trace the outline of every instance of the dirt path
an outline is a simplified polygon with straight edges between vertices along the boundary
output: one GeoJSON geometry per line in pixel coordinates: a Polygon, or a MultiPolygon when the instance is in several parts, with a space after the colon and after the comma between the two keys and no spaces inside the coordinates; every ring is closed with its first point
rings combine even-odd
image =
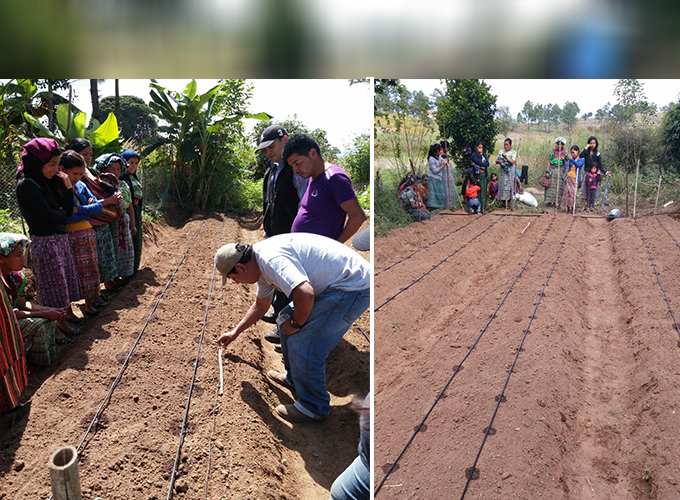
{"type": "MultiPolygon", "coordinates": [[[[132,355],[130,363],[82,450],[80,476],[85,498],[130,499],[159,499],[167,496],[209,294],[214,253],[221,243],[236,241],[255,242],[261,237],[261,229],[239,219],[216,216],[190,221],[180,229],[158,226],[143,253],[142,269],[125,290],[114,296],[110,307],[98,317],[85,323],[86,333],[64,351],[55,367],[31,370],[29,392],[33,394],[30,408],[1,419],[0,498],[23,499],[47,498],[50,491],[46,462],[52,450],[65,443],[78,445],[171,274],[194,235],[199,234],[132,355]]],[[[216,339],[221,332],[234,327],[254,299],[255,287],[230,283],[221,288],[218,275],[212,292],[173,498],[216,498],[315,498],[327,496],[332,481],[355,457],[359,430],[356,417],[347,407],[353,393],[365,393],[369,386],[369,344],[356,327],[350,330],[329,358],[327,373],[332,413],[322,424],[294,426],[274,416],[275,405],[292,402],[291,395],[266,382],[266,370],[282,368],[281,358],[262,337],[269,325],[261,322],[243,334],[224,352],[224,395],[216,398],[219,379],[216,339]]],[[[358,323],[371,332],[367,314],[358,323]]]]}
{"type": "MultiPolygon", "coordinates": [[[[571,217],[558,213],[545,239],[477,345],[376,498],[460,498],[466,479],[466,469],[473,464],[524,330],[563,238],[565,243],[530,329],[493,424],[494,433],[487,438],[478,463],[479,477],[471,482],[465,498],[522,499],[539,497],[555,499],[608,498],[635,499],[680,497],[680,455],[677,428],[680,396],[674,388],[680,379],[678,337],[637,228],[631,220],[577,219],[567,235],[571,217]]],[[[548,225],[550,215],[534,221],[525,235],[519,234],[527,221],[507,219],[435,272],[423,285],[416,285],[376,315],[375,388],[375,479],[378,484],[476,337],[548,225]]],[[[680,304],[679,250],[654,219],[640,220],[672,304],[680,304]]],[[[432,219],[429,234],[423,234],[420,246],[446,233],[446,219],[432,219]]],[[[397,246],[392,234],[376,241],[376,251],[397,246]]],[[[680,236],[680,222],[667,216],[664,221],[673,233],[680,236]]],[[[444,257],[429,253],[430,265],[444,257]]]]}

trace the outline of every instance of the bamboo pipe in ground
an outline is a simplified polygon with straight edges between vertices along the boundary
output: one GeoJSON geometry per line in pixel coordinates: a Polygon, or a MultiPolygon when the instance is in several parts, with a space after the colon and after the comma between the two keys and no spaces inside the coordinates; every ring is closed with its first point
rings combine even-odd
{"type": "Polygon", "coordinates": [[[82,496],[79,482],[78,461],[77,450],[72,446],[68,446],[57,450],[52,454],[48,463],[50,475],[53,496],[54,500],[82,500],[82,496]]]}

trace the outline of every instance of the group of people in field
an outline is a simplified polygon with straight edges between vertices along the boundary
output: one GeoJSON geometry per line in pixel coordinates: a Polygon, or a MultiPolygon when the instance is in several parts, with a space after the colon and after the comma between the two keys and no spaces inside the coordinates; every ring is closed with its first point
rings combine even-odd
{"type": "Polygon", "coordinates": [[[562,137],[557,137],[554,142],[556,146],[550,151],[549,165],[545,174],[539,183],[545,188],[544,199],[546,207],[558,207],[568,212],[575,211],[578,189],[581,189],[582,206],[579,208],[584,211],[594,211],[596,207],[596,202],[600,197],[600,188],[603,177],[609,177],[612,173],[603,168],[597,138],[591,135],[586,146],[582,151],[577,145],[573,145],[568,152],[565,148],[566,140],[562,137]]]}
{"type": "Polygon", "coordinates": [[[136,174],[140,158],[133,150],[100,155],[91,166],[94,151],[92,144],[84,139],[74,139],[64,150],[54,139],[38,138],[25,143],[17,172],[16,197],[22,215],[27,225],[30,239],[22,234],[0,233],[0,318],[1,322],[0,381],[0,414],[14,409],[22,405],[21,396],[27,384],[27,362],[48,367],[56,360],[58,344],[70,344],[83,331],[77,326],[86,317],[95,317],[106,307],[110,297],[102,288],[111,293],[119,292],[139,268],[142,248],[142,186],[136,174]],[[25,294],[27,279],[23,272],[27,258],[34,278],[37,301],[29,301],[25,294]],[[80,308],[82,318],[75,314],[74,303],[82,301],[80,308]]]}
{"type": "MultiPolygon", "coordinates": [[[[562,136],[554,140],[555,146],[550,153],[546,173],[539,182],[545,188],[544,201],[546,207],[559,207],[568,211],[574,210],[579,188],[582,189],[582,211],[595,211],[596,202],[600,197],[600,186],[604,177],[608,177],[612,173],[603,169],[597,139],[592,135],[583,151],[575,144],[568,152],[565,148],[566,141],[562,136]]],[[[511,200],[519,193],[523,193],[522,179],[526,185],[528,178],[528,166],[522,166],[522,174],[517,168],[517,151],[513,150],[511,137],[503,141],[503,148],[496,156],[495,163],[498,167],[498,172],[490,172],[490,159],[485,152],[483,143],[478,140],[470,157],[470,164],[464,171],[460,194],[462,207],[471,214],[484,213],[493,203],[498,202],[507,210],[511,208],[511,200]]],[[[430,146],[428,153],[428,165],[429,173],[419,178],[411,172],[399,183],[398,196],[402,205],[414,220],[425,220],[430,218],[432,210],[449,208],[454,209],[458,204],[455,180],[455,169],[448,156],[448,141],[441,141],[430,146]]]]}

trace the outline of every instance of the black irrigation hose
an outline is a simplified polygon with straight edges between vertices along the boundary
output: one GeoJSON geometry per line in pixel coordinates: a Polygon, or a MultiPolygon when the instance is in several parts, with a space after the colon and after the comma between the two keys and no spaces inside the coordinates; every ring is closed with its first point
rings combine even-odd
{"type": "Polygon", "coordinates": [[[649,247],[641,229],[637,221],[635,221],[636,227],[637,227],[644,244],[646,248],[655,273],[660,287],[664,296],[666,302],[674,323],[674,326],[680,337],[680,328],[677,321],[664,288],[649,247]]]}
{"type": "Polygon", "coordinates": [[[401,289],[396,293],[390,297],[376,308],[373,310],[376,312],[389,302],[425,277],[451,257],[457,253],[488,230],[502,219],[498,219],[486,228],[449,255],[436,264],[431,268],[409,284],[401,289]]]}
{"type": "Polygon", "coordinates": [[[498,400],[493,413],[482,442],[477,454],[474,462],[467,475],[467,480],[464,489],[460,498],[463,500],[466,494],[475,469],[497,413],[515,366],[530,328],[547,286],[550,280],[567,238],[575,222],[575,218],[572,218],[572,221],[561,243],[550,271],[543,286],[521,341],[517,349],[515,357],[510,368],[501,393],[497,396],[498,400]]]}
{"type": "Polygon", "coordinates": [[[354,326],[356,326],[364,336],[369,343],[370,343],[370,339],[366,332],[362,329],[360,325],[355,321],[354,324],[354,326]]]}
{"type": "Polygon", "coordinates": [[[393,471],[397,464],[411,444],[433,410],[469,356],[481,338],[492,322],[514,286],[525,270],[538,249],[544,241],[556,218],[553,217],[547,227],[538,243],[521,269],[509,287],[496,308],[476,339],[454,371],[442,389],[432,405],[395,461],[387,472],[374,492],[375,497],[386,481],[388,477],[393,471]]]}
{"type": "MultiPolygon", "coordinates": [[[[204,220],[189,244],[165,286],[162,292],[159,296],[147,318],[145,323],[122,365],[116,378],[113,382],[88,427],[86,432],[76,450],[79,453],[87,437],[98,420],[105,406],[122,376],[127,366],[132,355],[152,317],[179,269],[183,263],[186,256],[194,243],[197,239],[205,224],[204,220]]],[[[48,500],[52,499],[54,495],[50,495],[48,500]]]]}
{"type": "Polygon", "coordinates": [[[680,250],[680,245],[673,235],[670,232],[663,223],[660,218],[657,217],[657,220],[662,227],[669,235],[673,240],[680,250]]]}
{"type": "MultiPolygon", "coordinates": [[[[205,309],[204,317],[198,344],[192,377],[183,420],[179,436],[178,445],[171,475],[169,488],[167,496],[167,500],[172,498],[174,484],[184,436],[189,412],[192,395],[195,383],[196,375],[199,364],[199,359],[205,331],[216,271],[216,267],[213,263],[213,268],[208,297],[205,309]]],[[[224,231],[224,223],[226,219],[224,217],[222,223],[222,228],[218,244],[218,248],[220,247],[224,231]]]]}
{"type": "Polygon", "coordinates": [[[510,214],[502,213],[491,212],[488,214],[504,217],[540,217],[544,215],[545,214],[516,214],[508,213],[510,214]]]}
{"type": "Polygon", "coordinates": [[[457,228],[435,240],[421,247],[399,260],[379,271],[373,274],[377,277],[383,272],[386,271],[400,263],[410,258],[417,253],[441,241],[452,234],[466,227],[476,220],[471,220],[471,221],[458,228],[457,228]]]}

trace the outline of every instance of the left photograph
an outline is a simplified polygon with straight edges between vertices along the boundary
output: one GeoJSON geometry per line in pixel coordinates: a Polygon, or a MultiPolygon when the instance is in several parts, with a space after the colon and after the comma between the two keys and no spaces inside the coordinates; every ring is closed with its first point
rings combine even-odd
{"type": "Polygon", "coordinates": [[[0,499],[133,498],[323,498],[370,498],[371,275],[370,138],[373,127],[373,83],[363,80],[4,80],[0,81],[0,399],[0,499]]]}

